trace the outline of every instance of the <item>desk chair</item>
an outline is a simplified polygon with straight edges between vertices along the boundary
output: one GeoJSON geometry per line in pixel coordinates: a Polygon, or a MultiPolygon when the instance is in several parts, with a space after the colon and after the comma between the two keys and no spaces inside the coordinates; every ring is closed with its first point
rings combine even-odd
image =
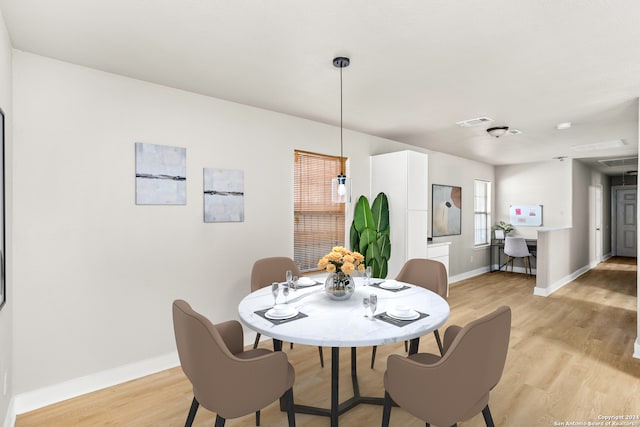
{"type": "Polygon", "coordinates": [[[505,238],[504,249],[504,253],[508,257],[505,263],[505,270],[509,262],[511,262],[511,270],[513,273],[513,263],[515,258],[522,258],[524,263],[525,271],[530,276],[532,275],[531,271],[530,260],[531,253],[530,253],[525,239],[521,237],[507,237],[505,238]]]}

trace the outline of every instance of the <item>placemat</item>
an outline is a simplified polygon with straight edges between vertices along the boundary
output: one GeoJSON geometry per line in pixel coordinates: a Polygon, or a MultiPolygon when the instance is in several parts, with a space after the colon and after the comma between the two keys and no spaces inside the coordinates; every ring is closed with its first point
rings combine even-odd
{"type": "Polygon", "coordinates": [[[267,317],[266,316],[266,312],[270,310],[272,308],[268,308],[266,309],[260,310],[253,312],[256,314],[276,325],[277,325],[303,318],[304,318],[309,316],[299,311],[297,315],[290,318],[284,319],[271,319],[267,317]]]}
{"type": "Polygon", "coordinates": [[[380,284],[385,282],[380,282],[382,283],[371,283],[369,286],[375,287],[382,290],[386,291],[397,292],[405,290],[410,288],[409,286],[405,285],[402,286],[402,287],[395,289],[390,289],[381,287],[380,284]]]}
{"type": "Polygon", "coordinates": [[[402,327],[419,320],[429,316],[429,314],[418,312],[421,316],[419,318],[410,320],[400,320],[389,316],[385,313],[380,313],[374,316],[377,319],[381,320],[399,327],[402,327]]]}

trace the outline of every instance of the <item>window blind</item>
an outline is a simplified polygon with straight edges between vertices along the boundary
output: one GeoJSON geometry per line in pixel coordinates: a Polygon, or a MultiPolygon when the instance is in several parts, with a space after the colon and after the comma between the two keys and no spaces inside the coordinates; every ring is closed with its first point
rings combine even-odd
{"type": "Polygon", "coordinates": [[[330,251],[333,246],[344,245],[345,239],[345,204],[331,202],[331,179],[337,176],[343,170],[345,159],[335,156],[331,156],[295,150],[294,155],[294,259],[301,271],[308,271],[317,270],[317,263],[320,258],[330,251]]]}

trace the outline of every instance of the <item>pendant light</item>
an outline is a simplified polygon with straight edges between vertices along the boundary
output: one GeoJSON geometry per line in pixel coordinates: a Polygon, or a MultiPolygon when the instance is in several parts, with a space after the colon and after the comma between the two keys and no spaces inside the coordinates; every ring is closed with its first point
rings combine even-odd
{"type": "Polygon", "coordinates": [[[343,158],[343,115],[342,92],[342,69],[350,65],[350,59],[345,57],[337,57],[333,59],[333,65],[340,69],[340,165],[341,171],[339,175],[331,180],[332,198],[332,203],[345,203],[350,200],[350,179],[345,175],[343,167],[344,163],[343,158]]]}

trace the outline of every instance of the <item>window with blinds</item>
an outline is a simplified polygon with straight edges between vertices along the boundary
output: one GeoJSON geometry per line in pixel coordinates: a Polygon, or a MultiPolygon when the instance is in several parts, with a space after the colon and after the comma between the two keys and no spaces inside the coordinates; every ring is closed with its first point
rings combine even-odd
{"type": "Polygon", "coordinates": [[[336,177],[344,169],[345,159],[335,156],[331,156],[295,150],[294,155],[294,259],[301,271],[308,271],[317,270],[317,263],[320,258],[331,251],[331,247],[344,245],[345,239],[345,204],[331,202],[331,179],[336,177]]]}
{"type": "Polygon", "coordinates": [[[476,246],[481,245],[487,245],[489,242],[490,226],[489,228],[490,218],[490,208],[491,204],[490,191],[490,182],[485,181],[475,180],[474,199],[474,243],[476,246]]]}

